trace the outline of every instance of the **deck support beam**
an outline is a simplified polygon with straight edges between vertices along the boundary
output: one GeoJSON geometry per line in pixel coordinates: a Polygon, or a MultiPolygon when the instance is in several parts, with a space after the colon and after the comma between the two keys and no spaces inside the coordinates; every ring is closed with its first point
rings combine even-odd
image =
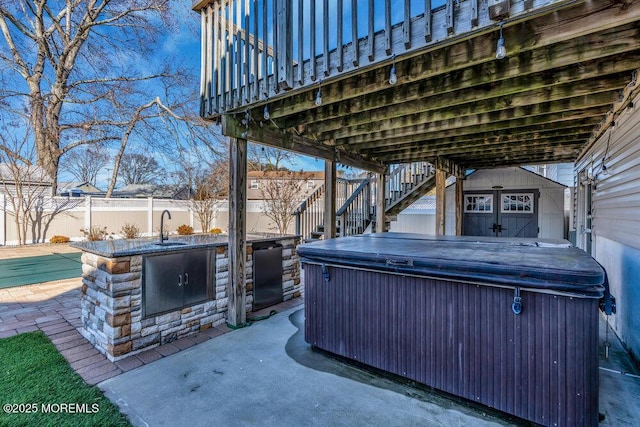
{"type": "Polygon", "coordinates": [[[464,204],[463,187],[463,177],[457,175],[455,185],[455,235],[460,237],[463,233],[463,208],[464,204]]]}
{"type": "Polygon", "coordinates": [[[329,160],[325,160],[325,191],[324,214],[324,239],[336,238],[336,163],[329,160]]]}
{"type": "Polygon", "coordinates": [[[435,173],[436,183],[436,213],[435,217],[436,233],[437,236],[444,236],[446,231],[445,225],[446,209],[446,182],[447,174],[445,170],[437,168],[435,173]]]}
{"type": "Polygon", "coordinates": [[[386,182],[387,174],[380,173],[376,175],[376,183],[375,216],[376,214],[375,223],[375,232],[379,233],[387,231],[386,228],[386,216],[385,212],[386,208],[385,204],[386,188],[386,182]]]}
{"type": "Polygon", "coordinates": [[[229,268],[229,275],[227,287],[228,304],[227,321],[231,326],[240,326],[246,323],[246,280],[245,276],[246,252],[246,205],[247,143],[247,139],[230,138],[230,174],[229,197],[229,241],[228,246],[229,268]]]}
{"type": "Polygon", "coordinates": [[[222,118],[222,131],[223,135],[233,138],[239,138],[256,142],[266,145],[299,153],[310,156],[343,164],[373,172],[380,173],[385,171],[385,165],[379,162],[371,160],[359,155],[342,151],[336,149],[288,132],[284,132],[271,127],[264,122],[262,125],[254,123],[252,118],[250,124],[242,124],[234,117],[230,115],[224,115],[222,118]]]}
{"type": "Polygon", "coordinates": [[[461,212],[458,216],[458,209],[462,207],[461,199],[462,191],[462,179],[465,175],[465,171],[463,167],[451,160],[444,157],[438,157],[435,162],[436,172],[435,176],[436,180],[436,235],[446,235],[446,226],[445,222],[446,214],[446,182],[447,176],[452,175],[456,177],[456,223],[455,225],[456,235],[461,235],[461,212]]]}

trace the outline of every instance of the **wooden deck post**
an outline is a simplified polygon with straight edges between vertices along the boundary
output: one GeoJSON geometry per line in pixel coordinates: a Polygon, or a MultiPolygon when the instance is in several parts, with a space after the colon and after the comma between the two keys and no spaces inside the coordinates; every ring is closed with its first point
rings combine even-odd
{"type": "Polygon", "coordinates": [[[446,181],[447,175],[446,171],[440,168],[436,168],[435,179],[436,177],[436,219],[435,217],[436,225],[436,235],[441,236],[445,235],[446,200],[446,181]]]}
{"type": "Polygon", "coordinates": [[[455,230],[457,237],[463,234],[462,224],[463,218],[463,208],[464,204],[463,189],[463,177],[457,175],[455,185],[455,230]]]}
{"type": "Polygon", "coordinates": [[[375,222],[375,232],[377,233],[386,231],[385,222],[386,217],[385,212],[386,179],[387,175],[383,173],[376,174],[376,186],[377,184],[375,205],[376,209],[375,211],[376,215],[375,222]]]}
{"type": "Polygon", "coordinates": [[[457,236],[461,234],[462,216],[462,211],[458,212],[458,208],[462,209],[462,179],[465,175],[464,169],[458,164],[445,157],[440,156],[435,161],[436,172],[435,176],[436,180],[436,235],[446,235],[446,226],[445,222],[446,214],[446,182],[447,176],[452,175],[456,177],[456,222],[455,227],[457,236]]]}
{"type": "Polygon", "coordinates": [[[325,192],[324,215],[324,238],[327,239],[336,237],[336,163],[333,161],[325,160],[325,192]]]}
{"type": "Polygon", "coordinates": [[[243,325],[246,321],[246,293],[245,274],[246,252],[246,196],[247,148],[247,141],[243,139],[230,138],[230,169],[229,204],[229,245],[228,249],[229,265],[229,274],[227,287],[228,305],[227,320],[230,325],[237,326],[243,325]]]}

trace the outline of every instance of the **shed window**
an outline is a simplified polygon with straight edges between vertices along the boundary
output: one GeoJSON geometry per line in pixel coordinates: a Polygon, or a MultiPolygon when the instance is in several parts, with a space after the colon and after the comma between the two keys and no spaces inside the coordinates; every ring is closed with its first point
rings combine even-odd
{"type": "Polygon", "coordinates": [[[490,194],[478,194],[474,195],[465,195],[465,212],[472,212],[493,213],[493,196],[490,194]]]}
{"type": "Polygon", "coordinates": [[[533,193],[522,193],[520,194],[512,194],[502,195],[501,213],[533,212],[533,193]]]}

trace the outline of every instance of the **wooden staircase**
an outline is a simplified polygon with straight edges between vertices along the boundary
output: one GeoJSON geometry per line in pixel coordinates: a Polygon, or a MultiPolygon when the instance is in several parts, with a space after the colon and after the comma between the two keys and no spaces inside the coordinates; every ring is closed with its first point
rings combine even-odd
{"type": "MultiPolygon", "coordinates": [[[[435,168],[428,162],[414,162],[414,163],[397,165],[393,167],[386,180],[385,191],[385,229],[388,230],[391,221],[395,219],[399,213],[435,187],[435,168]]],[[[359,182],[357,186],[353,186],[350,194],[340,194],[344,201],[336,213],[336,235],[339,237],[364,233],[370,226],[375,227],[375,195],[378,188],[375,178],[369,176],[359,182]]],[[[322,185],[304,201],[300,205],[293,214],[296,218],[296,233],[302,236],[305,241],[322,239],[324,235],[324,185],[322,185]]]]}

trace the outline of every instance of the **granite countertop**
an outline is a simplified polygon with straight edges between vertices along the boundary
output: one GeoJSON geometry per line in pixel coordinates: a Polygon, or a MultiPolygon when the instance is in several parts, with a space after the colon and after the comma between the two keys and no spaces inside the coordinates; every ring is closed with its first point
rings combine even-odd
{"type": "MultiPolygon", "coordinates": [[[[182,252],[188,250],[224,246],[228,244],[228,235],[224,234],[216,235],[204,234],[202,235],[178,236],[172,236],[160,246],[158,238],[124,239],[115,239],[99,241],[94,241],[72,242],[70,246],[80,249],[84,252],[86,252],[109,258],[114,258],[126,256],[150,254],[182,252]]],[[[247,237],[247,243],[268,242],[299,237],[298,236],[273,234],[249,234],[247,237]]]]}

